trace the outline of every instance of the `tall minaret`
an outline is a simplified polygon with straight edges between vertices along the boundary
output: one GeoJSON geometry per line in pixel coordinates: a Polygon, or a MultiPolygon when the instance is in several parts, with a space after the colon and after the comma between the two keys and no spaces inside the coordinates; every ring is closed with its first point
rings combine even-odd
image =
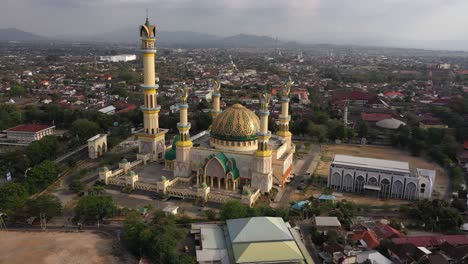
{"type": "Polygon", "coordinates": [[[282,108],[281,110],[281,114],[279,117],[279,128],[277,132],[277,136],[287,141],[288,147],[291,147],[291,138],[292,134],[289,130],[289,122],[291,118],[289,114],[289,100],[290,102],[289,96],[292,85],[293,87],[294,81],[293,81],[289,78],[288,82],[285,83],[283,88],[281,92],[281,97],[280,99],[282,108]]]}
{"type": "Polygon", "coordinates": [[[221,112],[220,107],[220,101],[221,93],[220,95],[221,84],[219,80],[217,80],[213,82],[215,86],[214,87],[213,98],[213,102],[212,117],[213,121],[221,112]]]}
{"type": "Polygon", "coordinates": [[[252,180],[251,184],[253,188],[260,189],[261,193],[265,193],[270,191],[272,187],[273,183],[272,172],[272,152],[269,145],[269,140],[271,136],[271,133],[268,129],[268,120],[269,112],[268,107],[270,100],[270,94],[264,93],[260,96],[261,108],[259,112],[260,116],[260,129],[257,134],[258,148],[255,154],[255,163],[254,170],[252,173],[252,180]]]}
{"type": "Polygon", "coordinates": [[[191,175],[190,156],[190,151],[192,146],[192,142],[190,138],[189,132],[191,125],[188,121],[188,89],[185,85],[179,89],[180,98],[179,96],[180,121],[177,125],[179,132],[179,139],[176,143],[176,158],[174,166],[174,176],[179,177],[188,177],[191,175]]]}
{"type": "Polygon", "coordinates": [[[157,94],[158,86],[156,83],[157,80],[155,76],[155,57],[156,51],[155,46],[156,38],[155,34],[156,30],[155,25],[151,25],[147,17],[145,24],[140,26],[141,47],[141,51],[143,58],[143,67],[144,83],[140,86],[144,93],[144,106],[141,107],[144,117],[144,132],[138,135],[139,143],[139,151],[140,155],[150,155],[144,159],[155,160],[163,160],[165,148],[165,135],[168,130],[159,128],[159,116],[160,107],[157,103],[157,94]]]}

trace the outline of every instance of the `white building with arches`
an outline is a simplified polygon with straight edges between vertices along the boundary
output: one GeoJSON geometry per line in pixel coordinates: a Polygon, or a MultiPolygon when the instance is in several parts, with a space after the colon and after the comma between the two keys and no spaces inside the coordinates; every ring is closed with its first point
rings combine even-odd
{"type": "Polygon", "coordinates": [[[343,155],[335,155],[334,160],[331,164],[328,179],[328,187],[336,191],[359,193],[367,194],[386,199],[390,198],[395,199],[399,199],[414,200],[418,199],[431,198],[432,193],[435,182],[436,171],[416,168],[410,169],[407,162],[343,155]]]}

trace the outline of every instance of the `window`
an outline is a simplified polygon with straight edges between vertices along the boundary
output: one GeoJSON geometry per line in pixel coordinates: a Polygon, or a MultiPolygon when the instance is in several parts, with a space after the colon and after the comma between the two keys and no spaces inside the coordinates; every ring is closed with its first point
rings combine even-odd
{"type": "Polygon", "coordinates": [[[421,184],[420,193],[425,193],[425,190],[426,184],[422,183],[424,184],[421,184]]]}

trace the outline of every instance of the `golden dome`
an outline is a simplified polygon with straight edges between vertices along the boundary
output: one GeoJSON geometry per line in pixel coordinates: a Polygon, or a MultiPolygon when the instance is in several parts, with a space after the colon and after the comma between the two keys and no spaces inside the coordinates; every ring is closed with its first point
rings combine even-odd
{"type": "Polygon", "coordinates": [[[260,123],[259,119],[255,113],[250,110],[239,104],[234,104],[234,105],[225,110],[217,116],[213,122],[211,129],[211,133],[212,137],[220,140],[231,141],[248,141],[256,139],[256,134],[259,129],[260,123]]]}

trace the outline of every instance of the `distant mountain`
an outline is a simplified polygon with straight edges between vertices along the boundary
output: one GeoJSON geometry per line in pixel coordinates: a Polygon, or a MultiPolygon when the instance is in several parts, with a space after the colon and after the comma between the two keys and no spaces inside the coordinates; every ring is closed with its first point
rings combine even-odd
{"type": "Polygon", "coordinates": [[[38,35],[20,30],[15,28],[8,28],[4,29],[0,29],[0,41],[23,41],[30,42],[45,41],[49,40],[49,39],[43,36],[38,35]]]}
{"type": "MultiPolygon", "coordinates": [[[[190,31],[158,31],[157,34],[158,44],[162,46],[191,47],[273,47],[276,45],[276,41],[273,37],[242,34],[226,37],[221,37],[209,34],[190,31]]],[[[138,31],[133,28],[104,33],[92,36],[82,37],[81,40],[93,41],[116,42],[125,42],[129,43],[138,41],[138,31]]],[[[286,42],[278,41],[278,46],[296,47],[300,45],[295,42],[286,42]]]]}

